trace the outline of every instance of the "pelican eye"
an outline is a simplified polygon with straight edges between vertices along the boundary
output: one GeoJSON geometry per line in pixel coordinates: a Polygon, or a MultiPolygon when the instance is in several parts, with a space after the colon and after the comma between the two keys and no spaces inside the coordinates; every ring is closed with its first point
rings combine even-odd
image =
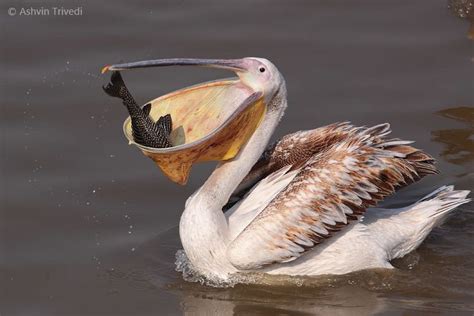
{"type": "Polygon", "coordinates": [[[259,71],[262,73],[265,72],[265,68],[263,67],[259,67],[259,71]]]}

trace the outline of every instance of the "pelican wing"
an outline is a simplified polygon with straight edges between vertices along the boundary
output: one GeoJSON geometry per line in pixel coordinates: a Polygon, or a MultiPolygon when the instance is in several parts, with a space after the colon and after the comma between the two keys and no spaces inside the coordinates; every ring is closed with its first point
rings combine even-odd
{"type": "Polygon", "coordinates": [[[297,132],[283,136],[280,140],[270,144],[236,190],[234,196],[241,196],[254,185],[265,177],[287,166],[291,166],[291,169],[294,170],[302,166],[312,157],[316,154],[341,141],[348,138],[351,130],[351,125],[347,122],[337,123],[315,129],[297,132]]]}
{"type": "Polygon", "coordinates": [[[305,252],[333,235],[344,227],[352,220],[356,220],[370,207],[399,188],[415,181],[427,174],[438,172],[433,164],[434,159],[421,151],[407,145],[412,142],[383,138],[390,132],[388,123],[369,128],[357,128],[346,123],[340,125],[338,130],[344,130],[343,136],[316,153],[303,164],[291,182],[274,197],[269,203],[245,228],[230,244],[228,250],[228,258],[234,266],[242,270],[255,269],[269,264],[289,262],[299,257],[305,252]]]}
{"type": "Polygon", "coordinates": [[[252,220],[263,210],[264,210],[271,200],[293,180],[299,170],[288,171],[291,169],[291,165],[283,167],[279,170],[274,172],[259,182],[241,199],[225,213],[228,222],[229,232],[229,239],[231,240],[235,239],[252,220]]]}

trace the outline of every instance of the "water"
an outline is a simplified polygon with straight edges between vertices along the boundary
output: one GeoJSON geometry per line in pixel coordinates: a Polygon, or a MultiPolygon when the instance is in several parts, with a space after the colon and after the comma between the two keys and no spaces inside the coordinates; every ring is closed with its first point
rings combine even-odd
{"type": "MultiPolygon", "coordinates": [[[[206,164],[194,167],[189,184],[183,188],[170,182],[136,148],[128,146],[121,129],[126,112],[118,100],[107,97],[100,88],[108,79],[98,72],[105,64],[151,58],[188,56],[232,58],[246,56],[265,56],[277,65],[286,78],[289,92],[289,108],[275,136],[345,120],[368,125],[389,121],[397,137],[410,139],[437,158],[442,174],[428,178],[386,202],[390,205],[404,205],[446,182],[462,189],[473,189],[474,138],[472,41],[467,39],[468,22],[451,14],[445,1],[331,1],[297,2],[237,1],[228,3],[179,1],[115,1],[107,6],[95,1],[81,2],[83,16],[8,16],[8,7],[54,7],[58,2],[6,1],[0,5],[2,41],[1,82],[1,191],[0,311],[1,315],[70,314],[137,314],[245,314],[264,315],[287,314],[360,314],[388,312],[395,315],[434,312],[473,314],[474,306],[474,216],[472,204],[464,205],[444,226],[435,230],[418,250],[395,263],[396,271],[364,271],[345,276],[313,279],[257,280],[265,285],[238,285],[233,288],[212,288],[184,281],[174,269],[175,253],[180,246],[176,227],[186,199],[205,179],[214,165],[206,164]]],[[[124,78],[139,103],[184,86],[229,75],[225,72],[195,68],[170,68],[127,72],[124,78]]]]}

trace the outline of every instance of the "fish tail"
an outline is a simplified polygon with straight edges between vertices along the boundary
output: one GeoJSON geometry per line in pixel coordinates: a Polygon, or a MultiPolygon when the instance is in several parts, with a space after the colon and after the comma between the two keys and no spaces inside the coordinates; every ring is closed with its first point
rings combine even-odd
{"type": "Polygon", "coordinates": [[[122,99],[123,104],[127,107],[131,120],[133,138],[135,142],[149,147],[162,148],[171,147],[170,134],[172,130],[172,120],[170,115],[168,114],[159,118],[159,120],[155,123],[150,115],[151,107],[150,103],[147,104],[142,108],[138,105],[127,88],[121,76],[120,72],[114,71],[111,76],[110,83],[103,86],[103,90],[110,96],[122,99]]]}
{"type": "Polygon", "coordinates": [[[119,71],[114,71],[111,76],[111,82],[106,85],[102,87],[105,92],[110,96],[119,98],[123,99],[123,89],[127,89],[121,75],[119,71]]]}

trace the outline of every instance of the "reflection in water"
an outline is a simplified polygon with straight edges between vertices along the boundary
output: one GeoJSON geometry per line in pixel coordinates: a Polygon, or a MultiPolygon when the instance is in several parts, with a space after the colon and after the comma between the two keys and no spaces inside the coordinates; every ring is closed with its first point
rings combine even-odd
{"type": "Polygon", "coordinates": [[[456,164],[463,164],[470,163],[474,158],[474,107],[460,106],[462,107],[448,108],[437,112],[439,115],[465,123],[468,127],[455,129],[445,129],[432,131],[432,139],[445,145],[444,149],[440,155],[447,161],[456,164]]]}
{"type": "Polygon", "coordinates": [[[310,315],[318,314],[327,315],[367,315],[387,310],[389,302],[379,294],[392,292],[394,286],[398,283],[397,279],[406,280],[407,278],[403,271],[385,270],[360,271],[342,276],[299,277],[255,275],[253,279],[248,277],[250,283],[252,279],[256,284],[238,284],[232,287],[220,288],[206,286],[199,282],[188,282],[183,280],[183,276],[175,271],[174,258],[177,249],[181,248],[177,226],[167,231],[161,233],[155,238],[142,245],[137,251],[146,260],[141,268],[137,266],[132,269],[134,273],[109,273],[107,278],[116,279],[124,279],[128,282],[136,283],[136,286],[163,288],[180,297],[182,310],[184,315],[310,315]],[[140,271],[141,276],[137,277],[136,271],[140,271]],[[148,283],[142,280],[148,278],[148,283]]]}
{"type": "Polygon", "coordinates": [[[470,23],[470,27],[468,33],[468,38],[473,39],[474,39],[474,1],[472,0],[448,0],[448,8],[457,16],[461,18],[467,19],[470,23]]]}
{"type": "Polygon", "coordinates": [[[355,290],[348,284],[344,287],[324,289],[279,287],[260,287],[238,286],[231,291],[227,290],[205,290],[199,293],[188,291],[183,295],[181,303],[184,315],[309,315],[368,315],[383,311],[386,304],[384,299],[379,298],[377,294],[363,289],[355,290]]]}
{"type": "MultiPolygon", "coordinates": [[[[300,277],[276,276],[256,276],[255,284],[241,284],[225,288],[216,288],[184,281],[181,274],[174,271],[173,254],[181,247],[177,228],[170,229],[140,247],[140,257],[147,258],[142,267],[134,267],[134,271],[140,271],[145,276],[137,277],[135,273],[129,273],[125,278],[136,286],[162,288],[180,298],[182,313],[188,315],[363,315],[382,313],[387,310],[396,311],[433,311],[458,309],[462,310],[471,309],[469,293],[471,272],[465,268],[472,264],[458,254],[457,249],[465,249],[460,241],[464,231],[472,231],[474,223],[472,214],[467,212],[464,216],[456,216],[458,223],[454,222],[452,227],[444,227],[445,235],[436,230],[422,247],[405,257],[392,262],[397,269],[392,270],[378,269],[361,271],[339,276],[300,277]],[[453,253],[447,253],[442,249],[450,249],[453,253]],[[447,234],[451,238],[441,238],[447,234]]],[[[464,239],[465,244],[470,243],[469,239],[464,239]]],[[[117,273],[113,276],[121,278],[117,273]]]]}

